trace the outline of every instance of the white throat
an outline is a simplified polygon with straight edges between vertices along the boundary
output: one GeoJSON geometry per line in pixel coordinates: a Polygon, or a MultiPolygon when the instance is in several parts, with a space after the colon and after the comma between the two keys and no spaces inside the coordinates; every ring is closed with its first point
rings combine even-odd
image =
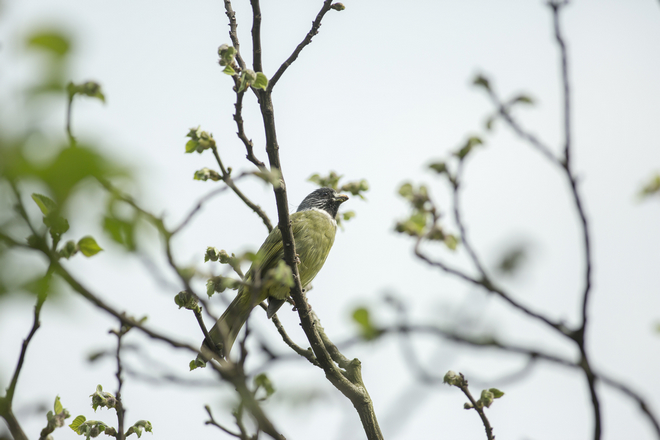
{"type": "Polygon", "coordinates": [[[332,218],[332,217],[327,211],[317,208],[314,207],[310,209],[310,210],[318,212],[324,214],[331,222],[335,228],[337,227],[337,223],[335,218],[332,218]]]}

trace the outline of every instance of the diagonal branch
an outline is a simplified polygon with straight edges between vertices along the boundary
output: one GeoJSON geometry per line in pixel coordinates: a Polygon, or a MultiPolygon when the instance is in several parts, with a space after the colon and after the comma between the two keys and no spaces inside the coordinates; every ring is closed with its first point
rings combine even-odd
{"type": "Polygon", "coordinates": [[[224,165],[217,151],[217,147],[213,146],[212,151],[215,158],[222,173],[221,177],[227,186],[231,188],[238,197],[260,217],[270,233],[272,231],[273,227],[266,213],[261,208],[261,207],[252,202],[236,185],[230,174],[224,165]]]}
{"type": "Polygon", "coordinates": [[[39,321],[41,309],[47,297],[47,294],[39,294],[34,309],[34,315],[33,324],[26,338],[22,344],[21,350],[17,364],[9,386],[4,397],[0,397],[0,416],[5,419],[12,435],[17,440],[26,440],[28,438],[22,429],[17,419],[13,413],[12,407],[13,399],[18,381],[25,359],[28,346],[36,332],[40,326],[40,321],[39,321]]]}
{"type": "Polygon", "coordinates": [[[321,9],[312,24],[312,27],[303,40],[296,48],[293,52],[279,68],[270,80],[267,88],[267,92],[270,93],[283,74],[288,68],[297,58],[304,48],[311,43],[312,38],[317,34],[321,25],[321,22],[324,16],[331,8],[332,0],[325,0],[321,9]]]}

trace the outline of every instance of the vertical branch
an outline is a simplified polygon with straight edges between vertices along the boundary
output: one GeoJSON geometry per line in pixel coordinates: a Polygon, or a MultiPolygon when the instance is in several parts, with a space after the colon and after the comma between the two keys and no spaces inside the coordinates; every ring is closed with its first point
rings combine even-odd
{"type": "Polygon", "coordinates": [[[229,20],[230,30],[229,35],[233,46],[237,52],[235,57],[238,63],[241,68],[241,70],[245,70],[246,65],[241,55],[240,50],[240,46],[238,37],[237,32],[237,23],[234,11],[231,4],[231,0],[224,0],[226,14],[229,20]]]}
{"type": "Polygon", "coordinates": [[[116,376],[118,383],[118,387],[115,395],[116,397],[116,404],[115,408],[117,415],[118,422],[117,435],[117,440],[125,440],[124,420],[125,412],[121,397],[121,392],[123,384],[121,357],[121,349],[122,337],[127,330],[120,319],[118,331],[110,331],[117,336],[116,361],[117,368],[116,372],[116,376]]]}
{"type": "Polygon", "coordinates": [[[253,41],[253,68],[255,72],[263,72],[262,61],[261,36],[261,13],[259,0],[251,0],[253,15],[252,39],[253,41]]]}

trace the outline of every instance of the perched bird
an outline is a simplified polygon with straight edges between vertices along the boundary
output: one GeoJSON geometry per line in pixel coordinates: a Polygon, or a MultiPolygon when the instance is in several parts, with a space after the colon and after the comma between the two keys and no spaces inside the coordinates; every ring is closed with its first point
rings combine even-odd
{"type": "MultiPolygon", "coordinates": [[[[244,278],[244,284],[239,287],[236,297],[211,329],[208,334],[224,356],[228,356],[237,335],[255,306],[268,299],[268,319],[273,316],[289,296],[290,287],[279,282],[271,280],[268,276],[268,271],[277,267],[284,258],[281,230],[275,227],[257,252],[257,257],[244,278]],[[261,289],[250,288],[249,284],[260,284],[261,289]]],[[[337,227],[336,217],[339,206],[349,198],[345,194],[338,194],[333,188],[320,188],[309,194],[302,202],[295,213],[290,216],[299,264],[298,268],[302,286],[307,286],[319,272],[326,260],[334,241],[337,227]]],[[[209,351],[205,342],[202,346],[202,351],[209,357],[218,357],[209,351]]]]}

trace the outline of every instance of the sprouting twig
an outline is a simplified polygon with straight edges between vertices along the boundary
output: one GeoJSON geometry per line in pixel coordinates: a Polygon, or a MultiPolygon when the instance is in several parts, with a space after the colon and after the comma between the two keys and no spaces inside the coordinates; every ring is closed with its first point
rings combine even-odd
{"type": "Polygon", "coordinates": [[[231,4],[231,0],[224,0],[226,14],[229,20],[230,31],[229,34],[233,46],[237,51],[236,55],[236,59],[241,69],[245,71],[246,65],[241,55],[240,50],[240,45],[237,33],[237,23],[234,11],[231,4]]]}

